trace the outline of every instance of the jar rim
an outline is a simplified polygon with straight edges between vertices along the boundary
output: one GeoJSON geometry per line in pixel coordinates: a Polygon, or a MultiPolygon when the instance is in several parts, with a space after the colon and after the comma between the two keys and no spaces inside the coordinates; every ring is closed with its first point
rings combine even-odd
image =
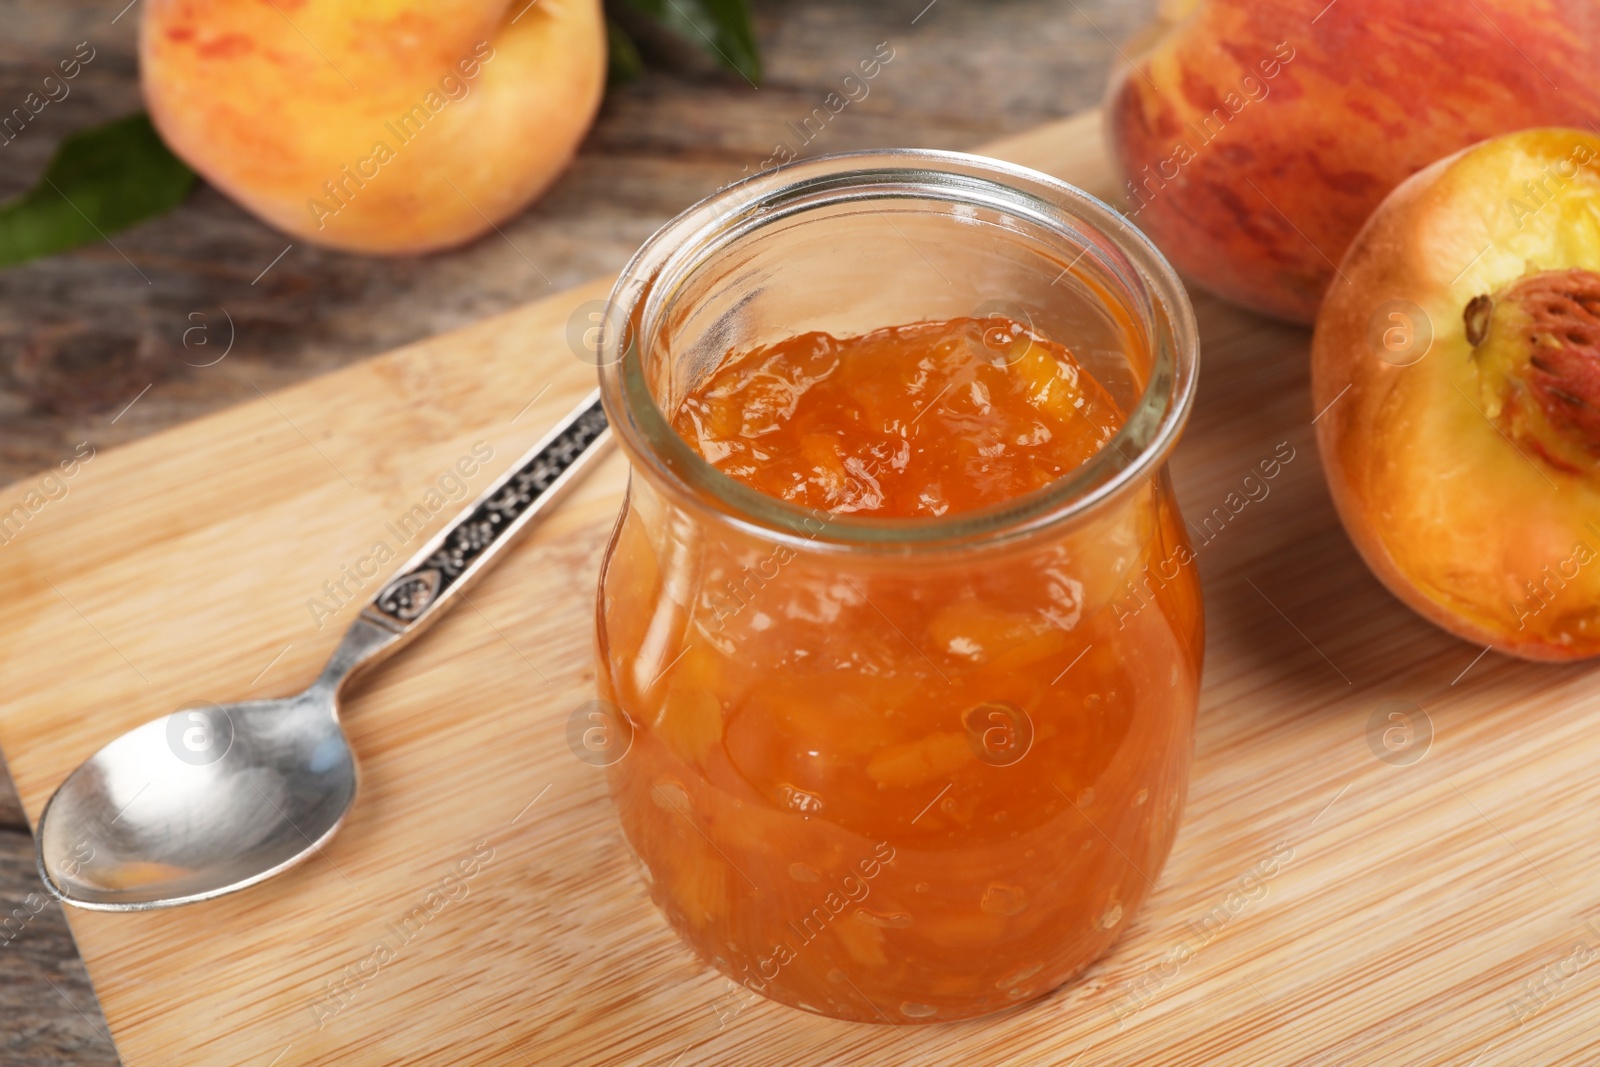
{"type": "Polygon", "coordinates": [[[750,534],[818,549],[905,550],[1010,541],[1078,519],[1151,477],[1172,451],[1192,408],[1198,376],[1199,342],[1193,312],[1177,272],[1149,239],[1109,204],[1057,178],[1022,166],[968,153],[918,149],[888,149],[819,156],[773,168],[728,185],[671,219],[646,240],[621,273],[608,299],[598,345],[602,400],[607,414],[634,466],[750,534]],[[936,517],[887,518],[803,508],[755,489],[720,471],[679,436],[648,385],[642,340],[675,290],[721,248],[751,229],[817,207],[882,195],[905,197],[908,186],[922,196],[1019,213],[1076,249],[1085,231],[1102,238],[1133,267],[1151,306],[1138,311],[1148,332],[1151,360],[1144,390],[1117,432],[1086,462],[1037,490],[995,504],[936,517]]]}

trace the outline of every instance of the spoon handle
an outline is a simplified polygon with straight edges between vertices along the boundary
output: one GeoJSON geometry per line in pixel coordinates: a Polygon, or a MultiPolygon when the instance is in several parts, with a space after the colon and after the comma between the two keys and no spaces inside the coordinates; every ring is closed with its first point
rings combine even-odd
{"type": "Polygon", "coordinates": [[[557,499],[580,471],[605,451],[612,437],[597,391],[590,394],[508,472],[501,477],[428,542],[390,579],[355,619],[316,685],[335,689],[352,671],[396,650],[436,619],[557,499]]]}

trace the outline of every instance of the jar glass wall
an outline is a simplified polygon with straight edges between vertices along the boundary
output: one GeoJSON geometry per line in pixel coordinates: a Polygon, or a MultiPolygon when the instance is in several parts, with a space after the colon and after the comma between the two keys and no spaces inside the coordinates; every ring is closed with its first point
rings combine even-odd
{"type": "Polygon", "coordinates": [[[599,688],[632,725],[633,746],[608,772],[618,814],[658,906],[700,956],[758,993],[829,1016],[875,1022],[941,1021],[994,1011],[1045,993],[1078,973],[1111,945],[1148,891],[1172,843],[1187,778],[1203,645],[1198,581],[1164,464],[1192,402],[1197,356],[1193,319],[1179,282],[1150,244],[1107,206],[1048,177],[974,156],[908,151],[831,157],[790,166],[731,187],[669,222],[637,255],[613,291],[603,351],[602,397],[635,474],[602,571],[598,611],[599,688]],[[997,314],[1066,346],[1127,413],[1123,427],[1086,464],[1042,489],[989,507],[936,518],[886,519],[799,509],[722,475],[671,430],[670,413],[727,356],[812,330],[852,337],[888,325],[997,314]]]}

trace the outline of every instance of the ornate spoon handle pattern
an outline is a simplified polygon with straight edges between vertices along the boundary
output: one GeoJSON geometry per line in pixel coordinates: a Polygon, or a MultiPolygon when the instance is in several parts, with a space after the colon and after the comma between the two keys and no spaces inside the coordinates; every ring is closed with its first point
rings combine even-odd
{"type": "Polygon", "coordinates": [[[445,603],[452,591],[516,538],[548,501],[571,479],[584,460],[599,452],[598,445],[610,439],[608,425],[596,393],[591,396],[512,470],[487,489],[463,515],[424,546],[377,595],[362,615],[399,632],[419,624],[445,603]]]}
{"type": "Polygon", "coordinates": [[[355,619],[316,685],[336,690],[356,668],[369,665],[399,649],[445,611],[462,591],[550,505],[585,466],[603,453],[612,436],[596,390],[504,475],[498,479],[448,526],[433,537],[390,579],[355,619]]]}

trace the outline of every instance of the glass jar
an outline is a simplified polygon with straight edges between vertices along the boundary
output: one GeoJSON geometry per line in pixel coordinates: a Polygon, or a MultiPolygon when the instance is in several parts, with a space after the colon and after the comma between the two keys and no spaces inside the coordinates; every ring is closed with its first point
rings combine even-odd
{"type": "Polygon", "coordinates": [[[654,899],[682,938],[706,961],[756,992],[822,1015],[871,1022],[928,1022],[980,1015],[1040,996],[1081,972],[1125,930],[1169,853],[1186,788],[1204,640],[1199,584],[1164,464],[1191,407],[1198,354],[1193,316],[1180,283],[1154,246],[1104,203],[1044,175],[972,155],[910,150],[830,157],[794,164],[730,186],[666,224],[638,253],[613,289],[601,348],[603,404],[634,469],[627,498],[603,565],[598,606],[598,686],[633,741],[608,771],[615,806],[654,899]],[[845,338],[891,324],[1002,314],[1063,345],[1116,397],[1127,422],[1091,461],[1040,490],[987,508],[934,518],[893,519],[802,510],[722,475],[673,432],[667,414],[728,355],[814,329],[845,338]]]}

